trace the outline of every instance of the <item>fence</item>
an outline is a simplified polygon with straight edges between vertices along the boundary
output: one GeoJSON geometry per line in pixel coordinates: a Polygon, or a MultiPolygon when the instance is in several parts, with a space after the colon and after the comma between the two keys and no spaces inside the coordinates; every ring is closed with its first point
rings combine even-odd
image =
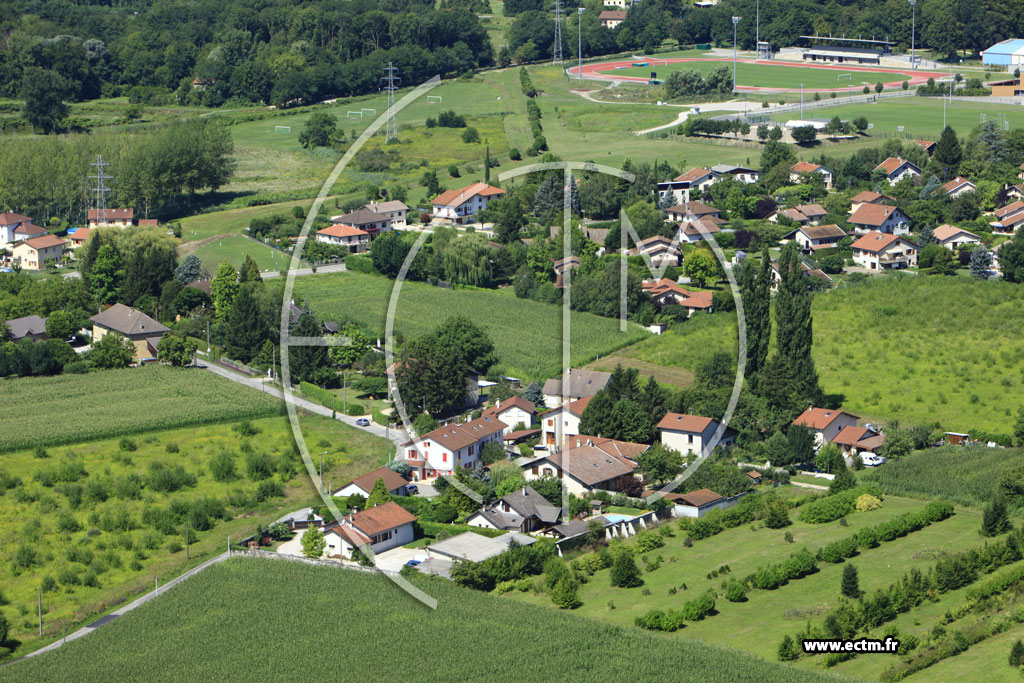
{"type": "Polygon", "coordinates": [[[905,91],[896,91],[848,96],[824,99],[816,101],[812,100],[802,104],[794,103],[763,108],[755,113],[739,114],[730,114],[712,118],[721,119],[736,118],[745,116],[750,123],[767,121],[772,116],[780,113],[824,108],[852,104],[867,104],[874,103],[881,99],[900,97],[911,97],[916,95],[913,89],[905,91]]]}
{"type": "Polygon", "coordinates": [[[246,549],[242,550],[232,550],[231,557],[242,556],[264,559],[273,559],[297,562],[315,566],[321,566],[373,573],[396,573],[379,569],[375,567],[367,567],[342,563],[341,561],[328,559],[310,558],[255,549],[246,549]]]}

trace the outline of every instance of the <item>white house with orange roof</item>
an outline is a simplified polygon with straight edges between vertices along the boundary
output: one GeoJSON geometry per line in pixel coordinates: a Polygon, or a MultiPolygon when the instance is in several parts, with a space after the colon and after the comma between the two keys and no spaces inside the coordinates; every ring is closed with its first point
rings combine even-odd
{"type": "Polygon", "coordinates": [[[319,242],[346,248],[352,253],[361,253],[369,247],[369,233],[352,225],[341,223],[336,223],[317,231],[316,240],[319,242]]]}
{"type": "Polygon", "coordinates": [[[517,424],[522,424],[529,429],[538,411],[531,401],[517,395],[510,398],[496,400],[495,405],[483,411],[482,416],[494,417],[507,425],[503,432],[507,434],[513,432],[517,424]]]}
{"type": "Polygon", "coordinates": [[[853,260],[859,265],[870,270],[876,270],[899,269],[916,266],[918,259],[918,246],[904,237],[872,231],[862,236],[851,245],[853,252],[853,260]]]}
{"type": "Polygon", "coordinates": [[[111,208],[107,209],[90,209],[87,213],[88,228],[109,227],[125,228],[133,226],[134,221],[134,209],[130,208],[111,208]]]}
{"type": "MultiPolygon", "coordinates": [[[[712,418],[700,416],[670,412],[665,415],[656,426],[659,431],[662,444],[685,455],[693,454],[700,455],[705,447],[710,444],[718,428],[720,423],[712,418]]],[[[728,427],[723,434],[719,444],[725,446],[731,445],[735,442],[736,432],[728,427]]]]}
{"type": "Polygon", "coordinates": [[[33,224],[30,217],[11,212],[0,213],[0,245],[7,245],[21,240],[39,236],[45,233],[47,230],[33,224]]]}
{"type": "Polygon", "coordinates": [[[592,399],[593,395],[577,399],[566,404],[540,414],[541,432],[541,443],[548,446],[560,447],[564,445],[567,438],[580,435],[580,423],[583,412],[592,399]]]}
{"type": "Polygon", "coordinates": [[[657,190],[659,205],[668,197],[675,204],[683,204],[690,201],[690,194],[692,190],[699,190],[703,192],[714,183],[716,179],[712,171],[706,168],[694,168],[671,180],[658,183],[657,190]]]}
{"type": "Polygon", "coordinates": [[[848,220],[854,227],[855,232],[862,233],[873,231],[898,235],[907,235],[910,231],[910,223],[909,218],[900,208],[881,204],[863,203],[854,211],[848,220]]]}
{"type": "Polygon", "coordinates": [[[799,183],[801,175],[808,174],[817,173],[821,175],[824,181],[824,185],[825,189],[831,189],[833,184],[833,173],[828,169],[820,165],[802,161],[793,165],[790,169],[790,183],[799,183]]]}
{"type": "Polygon", "coordinates": [[[968,192],[973,192],[977,189],[975,184],[967,178],[959,176],[940,186],[947,198],[954,199],[968,192]]]}
{"type": "Polygon", "coordinates": [[[794,420],[792,424],[806,427],[814,432],[816,444],[820,447],[827,442],[832,442],[844,427],[857,425],[857,416],[846,412],[841,409],[833,409],[809,407],[794,420]]]}
{"type": "Polygon", "coordinates": [[[53,261],[54,265],[59,265],[62,260],[66,241],[52,234],[47,234],[19,242],[13,245],[11,259],[12,263],[26,270],[42,270],[48,261],[53,261]]]}
{"type": "Polygon", "coordinates": [[[342,517],[342,519],[324,527],[325,556],[351,559],[353,550],[364,544],[369,544],[372,551],[378,553],[410,543],[414,540],[414,524],[418,519],[392,500],[383,504],[342,517]]]}
{"type": "Polygon", "coordinates": [[[850,213],[852,214],[864,204],[883,204],[887,202],[895,203],[895,198],[872,191],[864,190],[851,197],[851,206],[850,213]]]}
{"type": "Polygon", "coordinates": [[[406,461],[412,469],[413,476],[418,479],[454,474],[456,468],[473,469],[479,466],[480,453],[484,446],[492,442],[502,445],[504,429],[508,426],[502,421],[489,416],[483,416],[463,424],[449,424],[406,442],[400,447],[406,461]]]}
{"type": "Polygon", "coordinates": [[[646,280],[642,282],[642,289],[650,294],[655,304],[662,308],[672,305],[678,305],[687,310],[687,317],[691,317],[694,312],[702,311],[713,312],[713,292],[708,292],[687,290],[668,278],[663,278],[659,280],[646,280]]]}
{"type": "Polygon", "coordinates": [[[932,234],[938,243],[956,253],[961,246],[969,244],[977,244],[981,242],[981,238],[975,234],[965,230],[948,224],[944,224],[934,229],[932,234]]]}
{"type": "Polygon", "coordinates": [[[908,160],[898,157],[890,157],[885,160],[876,166],[874,170],[880,170],[884,172],[890,185],[894,185],[906,177],[915,178],[921,176],[921,169],[908,160]]]}
{"type": "Polygon", "coordinates": [[[93,231],[89,228],[77,228],[75,231],[68,234],[68,243],[67,248],[71,250],[75,250],[84,245],[93,231]]]}
{"type": "Polygon", "coordinates": [[[489,201],[500,197],[505,194],[504,190],[494,187],[482,182],[477,182],[459,189],[447,190],[432,200],[432,218],[436,221],[461,225],[473,222],[474,216],[486,207],[489,201]]]}

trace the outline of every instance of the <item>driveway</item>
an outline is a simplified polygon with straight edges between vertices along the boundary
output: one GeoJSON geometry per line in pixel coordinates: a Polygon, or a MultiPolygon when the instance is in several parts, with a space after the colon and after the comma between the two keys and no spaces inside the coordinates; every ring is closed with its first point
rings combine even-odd
{"type": "Polygon", "coordinates": [[[438,495],[436,490],[432,484],[424,481],[416,481],[415,483],[418,488],[418,496],[429,498],[433,498],[438,495]]]}
{"type": "Polygon", "coordinates": [[[375,555],[375,563],[377,568],[383,571],[399,572],[406,562],[413,559],[426,559],[427,553],[426,548],[409,548],[399,547],[375,555]]]}
{"type": "Polygon", "coordinates": [[[304,529],[298,529],[294,537],[278,546],[277,551],[280,554],[304,557],[302,550],[302,546],[301,542],[306,530],[304,529]]]}

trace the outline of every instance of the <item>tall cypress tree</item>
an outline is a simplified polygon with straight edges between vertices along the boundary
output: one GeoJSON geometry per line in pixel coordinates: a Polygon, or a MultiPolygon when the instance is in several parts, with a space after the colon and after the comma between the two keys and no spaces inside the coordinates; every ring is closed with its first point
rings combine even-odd
{"type": "Polygon", "coordinates": [[[744,265],[741,275],[741,293],[744,310],[747,352],[744,372],[745,376],[752,386],[756,383],[758,373],[765,367],[771,334],[770,301],[771,272],[769,255],[766,247],[762,252],[761,267],[756,267],[750,262],[744,265]]]}
{"type": "Polygon", "coordinates": [[[796,243],[791,241],[783,250],[779,258],[778,267],[781,278],[776,299],[775,318],[777,333],[777,352],[787,360],[792,368],[799,398],[816,404],[823,398],[811,354],[812,342],[811,295],[801,265],[800,255],[796,243]]]}

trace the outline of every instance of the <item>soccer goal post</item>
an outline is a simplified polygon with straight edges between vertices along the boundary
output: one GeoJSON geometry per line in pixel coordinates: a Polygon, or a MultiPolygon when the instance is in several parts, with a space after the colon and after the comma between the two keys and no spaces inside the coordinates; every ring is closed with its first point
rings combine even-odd
{"type": "Polygon", "coordinates": [[[275,128],[275,133],[279,133],[283,132],[286,133],[290,133],[290,126],[286,126],[276,125],[275,128]]]}
{"type": "Polygon", "coordinates": [[[347,114],[347,118],[362,118],[362,112],[360,111],[348,111],[347,114]]]}
{"type": "Polygon", "coordinates": [[[444,101],[443,100],[442,96],[436,95],[428,95],[427,98],[427,102],[434,102],[441,103],[444,101]]]}
{"type": "Polygon", "coordinates": [[[851,82],[852,84],[852,74],[848,73],[844,73],[846,74],[839,74],[837,77],[837,82],[841,81],[844,79],[851,82]]]}
{"type": "Polygon", "coordinates": [[[366,112],[368,111],[374,113],[372,114],[376,114],[376,109],[372,108],[362,108],[361,110],[362,112],[366,112]]]}

